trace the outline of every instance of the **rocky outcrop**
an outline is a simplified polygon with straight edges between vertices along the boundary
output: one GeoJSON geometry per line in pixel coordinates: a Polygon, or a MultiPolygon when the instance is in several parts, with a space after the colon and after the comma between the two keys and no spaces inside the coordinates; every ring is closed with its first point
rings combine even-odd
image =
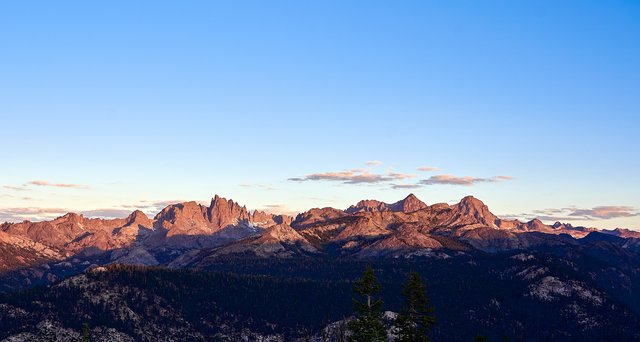
{"type": "Polygon", "coordinates": [[[261,258],[272,257],[286,258],[296,255],[312,253],[317,252],[317,249],[313,246],[299,233],[290,226],[285,224],[278,224],[266,229],[260,236],[243,240],[215,250],[209,258],[213,258],[230,254],[250,254],[261,258]]]}
{"type": "Polygon", "coordinates": [[[50,221],[36,222],[24,221],[19,223],[3,225],[2,230],[7,234],[24,237],[41,244],[63,250],[69,249],[69,246],[94,234],[99,232],[109,235],[113,234],[116,229],[126,226],[129,218],[108,219],[86,218],[82,215],[73,213],[69,213],[50,221]]]}
{"type": "Polygon", "coordinates": [[[54,260],[60,260],[63,256],[57,249],[49,247],[25,237],[13,235],[0,231],[0,273],[11,270],[23,268],[48,262],[54,260]]]}
{"type": "Polygon", "coordinates": [[[309,210],[309,211],[298,214],[291,224],[295,229],[300,229],[313,226],[317,224],[322,224],[326,222],[345,217],[350,215],[343,211],[328,207],[323,208],[314,208],[309,210]]]}
{"type": "Polygon", "coordinates": [[[208,216],[209,208],[194,201],[174,204],[168,206],[155,216],[155,227],[168,230],[170,235],[177,235],[181,234],[188,235],[192,235],[204,233],[212,233],[211,225],[208,216]]]}
{"type": "Polygon", "coordinates": [[[358,254],[360,256],[391,255],[397,255],[410,253],[414,251],[438,249],[445,248],[442,244],[429,233],[429,228],[416,223],[407,223],[399,226],[393,234],[388,234],[383,238],[362,247],[358,254]]]}

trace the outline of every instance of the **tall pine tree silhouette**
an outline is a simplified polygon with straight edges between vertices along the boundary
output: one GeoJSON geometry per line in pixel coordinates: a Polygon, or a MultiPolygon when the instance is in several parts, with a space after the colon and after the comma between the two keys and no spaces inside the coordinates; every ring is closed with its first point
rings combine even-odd
{"type": "Polygon", "coordinates": [[[396,326],[398,337],[395,341],[402,342],[425,342],[430,341],[429,336],[436,319],[433,315],[433,309],[429,306],[429,302],[426,293],[425,286],[417,272],[411,272],[401,294],[405,297],[402,309],[396,319],[396,326]]]}
{"type": "Polygon", "coordinates": [[[84,342],[91,342],[90,333],[90,329],[88,324],[86,323],[84,323],[82,327],[82,337],[81,341],[84,342]]]}
{"type": "Polygon", "coordinates": [[[374,295],[380,291],[380,286],[371,267],[367,267],[364,271],[362,277],[354,284],[354,292],[358,295],[360,300],[354,298],[353,301],[355,313],[355,319],[347,324],[351,332],[350,341],[365,342],[379,342],[386,341],[386,331],[381,321],[381,309],[383,302],[379,299],[375,299],[374,295]]]}

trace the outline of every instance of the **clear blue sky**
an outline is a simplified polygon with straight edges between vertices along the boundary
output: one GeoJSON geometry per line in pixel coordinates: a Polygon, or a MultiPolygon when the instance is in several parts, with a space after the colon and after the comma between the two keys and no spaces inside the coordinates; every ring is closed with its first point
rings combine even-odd
{"type": "Polygon", "coordinates": [[[363,197],[394,201],[412,192],[428,203],[456,201],[468,193],[484,200],[496,214],[530,218],[537,215],[590,226],[640,228],[639,136],[640,120],[640,2],[636,1],[386,1],[56,1],[4,1],[0,3],[0,99],[1,135],[0,220],[54,216],[65,210],[119,213],[137,206],[153,212],[152,202],[179,200],[208,200],[215,192],[255,208],[295,211],[314,206],[345,207],[363,197]],[[440,168],[432,171],[416,171],[425,166],[440,168]]]}

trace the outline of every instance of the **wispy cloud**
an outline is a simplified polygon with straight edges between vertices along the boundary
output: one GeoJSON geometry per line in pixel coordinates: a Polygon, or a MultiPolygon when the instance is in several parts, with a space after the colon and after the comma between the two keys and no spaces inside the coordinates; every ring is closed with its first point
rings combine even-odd
{"type": "Polygon", "coordinates": [[[336,202],[340,201],[336,198],[326,198],[314,196],[307,196],[309,197],[305,197],[305,199],[316,201],[332,202],[336,202]]]}
{"type": "Polygon", "coordinates": [[[286,215],[293,216],[297,215],[300,211],[294,210],[289,208],[288,206],[280,204],[267,204],[262,207],[262,208],[257,210],[263,211],[270,214],[282,215],[286,215]]]}
{"type": "MultiPolygon", "coordinates": [[[[152,217],[163,209],[169,205],[186,202],[185,200],[142,200],[135,203],[115,205],[111,207],[88,210],[81,210],[65,208],[46,208],[36,207],[0,208],[0,222],[8,221],[9,222],[17,222],[25,220],[37,221],[48,220],[52,219],[70,212],[75,212],[82,214],[86,217],[113,218],[125,218],[135,210],[140,210],[152,217]]],[[[196,201],[204,205],[208,205],[210,201],[196,201]]],[[[31,198],[25,197],[24,200],[28,200],[31,198]]]]}
{"type": "Polygon", "coordinates": [[[105,208],[101,209],[98,209],[82,211],[80,213],[86,217],[107,218],[105,219],[118,218],[125,218],[131,214],[132,210],[113,208],[105,208]]]}
{"type": "Polygon", "coordinates": [[[389,173],[386,175],[393,180],[399,180],[410,179],[415,177],[416,176],[412,174],[408,174],[393,172],[389,173]]]}
{"type": "Polygon", "coordinates": [[[51,208],[29,207],[22,207],[18,208],[0,208],[0,222],[20,222],[25,220],[36,221],[50,220],[70,212],[76,212],[90,218],[103,218],[107,219],[116,218],[125,218],[134,210],[119,208],[106,208],[90,210],[77,211],[66,208],[51,208]]]}
{"type": "Polygon", "coordinates": [[[26,196],[19,196],[11,194],[0,194],[0,198],[6,198],[19,199],[23,200],[28,201],[34,200],[34,198],[26,196]]]}
{"type": "Polygon", "coordinates": [[[369,171],[358,169],[344,171],[319,173],[310,174],[303,177],[289,178],[290,181],[302,182],[307,181],[327,181],[340,182],[346,184],[362,184],[366,183],[371,184],[389,182],[397,180],[401,180],[414,177],[413,175],[394,172],[392,172],[385,174],[370,173],[369,171]]]}
{"type": "MultiPolygon", "coordinates": [[[[176,199],[171,200],[141,200],[136,203],[116,205],[112,208],[100,209],[84,211],[80,212],[87,216],[91,215],[97,217],[113,218],[120,217],[125,217],[135,210],[140,210],[150,217],[154,216],[165,208],[170,205],[188,202],[188,200],[176,199]]],[[[210,202],[207,200],[198,200],[197,203],[208,206],[210,202]]]]}
{"type": "Polygon", "coordinates": [[[33,190],[24,185],[18,186],[8,185],[4,185],[3,188],[11,190],[20,191],[28,191],[33,190]]]}
{"type": "Polygon", "coordinates": [[[499,181],[503,181],[514,180],[515,178],[516,177],[509,176],[499,175],[501,176],[497,176],[493,177],[493,179],[499,181]]]}
{"type": "MultiPolygon", "coordinates": [[[[337,182],[345,184],[387,184],[392,189],[415,189],[425,186],[443,184],[470,186],[480,183],[492,183],[505,181],[514,179],[513,177],[501,175],[489,178],[472,177],[468,176],[464,177],[460,177],[448,174],[434,175],[427,179],[423,179],[415,183],[410,183],[405,181],[415,178],[415,174],[396,172],[393,167],[388,167],[386,173],[375,173],[365,169],[356,169],[334,172],[313,173],[300,177],[289,178],[288,180],[297,182],[316,181],[320,181],[337,182]]],[[[439,170],[436,167],[425,166],[417,169],[418,171],[439,170]]]]}
{"type": "Polygon", "coordinates": [[[258,184],[244,183],[239,184],[240,187],[251,188],[264,189],[262,190],[275,191],[279,189],[275,187],[270,185],[258,184]]]}
{"type": "Polygon", "coordinates": [[[516,215],[505,215],[509,217],[520,218],[527,220],[535,218],[545,221],[556,221],[567,222],[579,220],[582,221],[591,221],[612,219],[615,218],[640,216],[640,209],[628,206],[597,206],[592,208],[580,208],[574,207],[554,208],[550,208],[533,210],[528,213],[523,213],[516,215]]]}
{"type": "Polygon", "coordinates": [[[366,160],[365,165],[370,166],[378,166],[383,164],[383,162],[381,161],[375,160],[371,160],[373,161],[367,161],[366,160]]]}
{"type": "Polygon", "coordinates": [[[589,209],[577,209],[570,214],[570,216],[585,217],[590,217],[600,219],[607,219],[623,217],[628,217],[639,216],[640,212],[636,209],[632,207],[626,206],[599,206],[589,209]]]}
{"type": "Polygon", "coordinates": [[[156,200],[155,201],[143,200],[136,204],[125,206],[129,208],[138,209],[142,210],[146,212],[158,212],[170,205],[179,203],[188,202],[185,200],[181,200],[156,200]]]}
{"type": "Polygon", "coordinates": [[[25,220],[39,220],[50,219],[66,214],[70,210],[62,208],[49,208],[27,207],[23,207],[21,208],[4,208],[0,209],[0,222],[17,222],[25,220]]]}
{"type": "Polygon", "coordinates": [[[454,185],[471,186],[480,183],[491,183],[509,180],[513,179],[513,177],[507,176],[497,176],[489,178],[485,178],[466,176],[461,177],[448,174],[442,174],[433,176],[427,179],[422,180],[418,183],[425,185],[454,185]]]}
{"type": "Polygon", "coordinates": [[[87,185],[78,184],[62,183],[54,183],[44,180],[33,180],[35,181],[30,181],[25,184],[27,185],[31,185],[40,186],[51,187],[70,188],[87,189],[90,187],[87,185]]]}
{"type": "Polygon", "coordinates": [[[393,189],[413,189],[422,187],[422,185],[418,184],[392,184],[391,187],[393,189]]]}
{"type": "Polygon", "coordinates": [[[532,212],[530,213],[537,215],[545,215],[549,216],[558,215],[563,213],[570,212],[576,209],[575,207],[568,207],[566,208],[551,208],[532,210],[532,212]]]}
{"type": "Polygon", "coordinates": [[[421,166],[416,169],[417,171],[426,172],[440,171],[441,169],[437,167],[429,166],[421,166]]]}

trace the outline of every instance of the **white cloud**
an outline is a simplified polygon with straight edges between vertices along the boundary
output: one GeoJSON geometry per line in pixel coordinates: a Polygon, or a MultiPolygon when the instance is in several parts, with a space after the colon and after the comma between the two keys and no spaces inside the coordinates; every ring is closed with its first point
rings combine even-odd
{"type": "Polygon", "coordinates": [[[303,177],[289,178],[290,181],[295,181],[299,182],[308,181],[329,181],[340,182],[346,184],[358,184],[367,183],[371,184],[388,182],[396,180],[401,180],[414,177],[413,175],[392,172],[385,174],[380,174],[372,173],[368,171],[359,169],[345,171],[317,173],[307,175],[303,177]]]}
{"type": "Polygon", "coordinates": [[[383,162],[381,161],[375,160],[371,160],[373,161],[367,161],[364,163],[368,166],[378,166],[383,164],[383,162]]]}
{"type": "Polygon", "coordinates": [[[0,222],[18,222],[26,220],[37,220],[35,221],[50,219],[63,215],[69,212],[70,210],[62,208],[49,208],[27,207],[23,207],[21,208],[4,208],[0,209],[0,222]]]}
{"type": "Polygon", "coordinates": [[[639,216],[640,212],[636,209],[632,207],[626,206],[599,206],[589,209],[577,209],[570,213],[569,216],[584,217],[602,219],[607,219],[623,217],[628,217],[639,216]]]}
{"type": "Polygon", "coordinates": [[[417,168],[417,171],[426,172],[439,171],[440,169],[441,168],[430,166],[422,166],[417,168]]]}
{"type": "Polygon", "coordinates": [[[555,208],[550,208],[533,210],[528,213],[522,213],[518,215],[508,215],[511,217],[516,217],[528,219],[537,218],[544,221],[559,221],[563,222],[579,220],[586,221],[604,220],[618,218],[640,216],[640,209],[628,206],[598,206],[591,208],[579,208],[575,207],[555,208]]]}
{"type": "Polygon", "coordinates": [[[48,181],[44,180],[33,180],[35,181],[30,181],[25,184],[26,185],[31,185],[40,186],[51,187],[72,188],[84,189],[88,189],[90,187],[87,185],[76,184],[64,183],[52,183],[48,181]]]}
{"type": "Polygon", "coordinates": [[[393,184],[392,183],[391,188],[396,189],[413,189],[422,187],[422,185],[418,184],[393,184]]]}
{"type": "Polygon", "coordinates": [[[471,186],[480,183],[491,183],[514,179],[509,176],[498,176],[489,178],[485,178],[466,176],[461,177],[448,174],[443,174],[441,175],[436,175],[424,180],[420,180],[420,184],[427,185],[441,185],[439,184],[456,185],[471,186]]]}
{"type": "Polygon", "coordinates": [[[2,187],[10,190],[21,191],[29,191],[32,190],[24,185],[20,186],[6,185],[2,187]]]}

